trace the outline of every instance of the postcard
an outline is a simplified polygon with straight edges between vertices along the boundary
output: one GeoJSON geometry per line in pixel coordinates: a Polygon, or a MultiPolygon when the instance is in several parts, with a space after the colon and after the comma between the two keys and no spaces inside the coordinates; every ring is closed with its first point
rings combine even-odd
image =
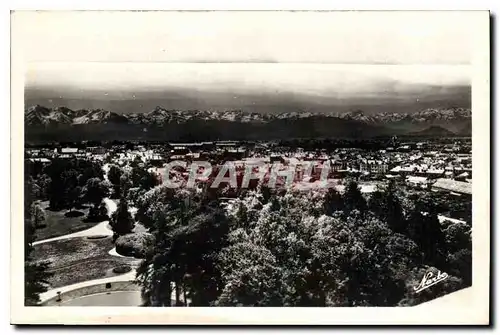
{"type": "Polygon", "coordinates": [[[16,11],[11,13],[12,130],[11,323],[20,324],[215,324],[434,325],[438,324],[489,325],[490,296],[490,14],[486,11],[16,11]]]}

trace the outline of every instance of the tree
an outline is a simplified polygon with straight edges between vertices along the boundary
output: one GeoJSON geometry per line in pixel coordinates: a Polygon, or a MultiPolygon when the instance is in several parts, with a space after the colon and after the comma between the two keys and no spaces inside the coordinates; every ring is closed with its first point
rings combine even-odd
{"type": "Polygon", "coordinates": [[[71,169],[63,172],[61,176],[63,187],[65,199],[68,207],[69,207],[70,211],[79,204],[81,193],[81,188],[78,184],[78,174],[76,170],[71,169]]]}
{"type": "Polygon", "coordinates": [[[189,290],[192,304],[196,306],[212,305],[220,294],[222,283],[220,269],[217,267],[219,251],[227,245],[227,236],[229,229],[229,222],[223,210],[218,207],[200,207],[195,211],[195,215],[187,228],[179,231],[182,235],[174,235],[181,237],[182,242],[185,246],[184,258],[180,264],[185,264],[185,271],[183,275],[188,275],[189,280],[186,285],[189,290]]]}
{"type": "Polygon", "coordinates": [[[66,200],[65,196],[66,192],[64,179],[63,178],[63,174],[69,166],[69,162],[62,159],[54,159],[51,163],[46,169],[46,173],[47,173],[50,179],[49,192],[48,196],[49,198],[50,208],[54,210],[60,210],[66,206],[66,200]]]}
{"type": "Polygon", "coordinates": [[[378,190],[371,195],[368,204],[368,208],[380,219],[386,222],[393,231],[399,233],[405,233],[407,229],[406,221],[405,220],[401,203],[395,193],[395,185],[393,181],[390,181],[388,187],[383,191],[378,190]]]}
{"type": "Polygon", "coordinates": [[[84,199],[90,203],[96,206],[100,204],[103,199],[109,195],[109,190],[110,186],[108,182],[101,180],[97,178],[90,178],[83,189],[84,199]]]}
{"type": "MultiPolygon", "coordinates": [[[[36,238],[35,232],[36,228],[32,220],[28,219],[25,219],[24,231],[25,235],[25,260],[24,264],[25,268],[25,276],[24,280],[25,284],[25,306],[34,306],[39,305],[40,301],[39,295],[44,292],[46,292],[49,284],[48,280],[51,275],[48,271],[49,262],[34,262],[32,255],[34,249],[33,244],[36,238]]],[[[25,208],[30,206],[25,205],[25,208]]]]}
{"type": "MultiPolygon", "coordinates": [[[[270,258],[264,257],[268,260],[274,259],[270,265],[273,269],[274,275],[269,277],[263,272],[262,277],[255,275],[258,281],[262,281],[263,286],[258,286],[247,291],[242,287],[236,286],[225,284],[226,295],[220,304],[261,306],[265,304],[287,306],[313,306],[321,305],[318,298],[318,291],[312,282],[315,280],[306,262],[310,259],[310,250],[311,234],[309,229],[315,225],[309,222],[314,219],[308,212],[312,206],[310,199],[300,194],[294,194],[275,196],[259,210],[255,210],[262,204],[250,192],[248,200],[244,200],[235,209],[233,230],[230,234],[229,241],[231,245],[227,250],[231,250],[232,245],[255,245],[254,250],[270,254],[270,258]],[[242,205],[246,207],[246,220],[240,220],[243,212],[242,205]],[[254,290],[259,291],[264,300],[257,299],[254,290]],[[278,291],[274,286],[276,281],[281,283],[278,291]],[[230,295],[232,302],[227,302],[230,295]]],[[[228,266],[223,262],[221,266],[227,272],[222,278],[239,278],[247,276],[246,270],[236,266],[228,266]],[[227,273],[228,269],[234,269],[234,274],[227,273]]],[[[269,263],[250,265],[257,260],[253,253],[245,253],[235,257],[234,262],[239,257],[250,257],[242,262],[251,266],[267,268],[269,263]]],[[[236,247],[234,251],[240,250],[236,247]]]]}
{"type": "Polygon", "coordinates": [[[142,167],[144,166],[144,162],[142,160],[139,156],[136,156],[130,164],[131,167],[134,168],[138,167],[142,167]]]}
{"type": "Polygon", "coordinates": [[[107,211],[103,210],[102,206],[103,206],[102,200],[109,195],[110,186],[109,182],[101,180],[98,178],[90,178],[87,182],[83,189],[83,198],[94,206],[89,210],[88,218],[90,220],[103,218],[107,216],[107,211]]]}
{"type": "Polygon", "coordinates": [[[51,180],[49,176],[46,174],[42,174],[37,178],[36,183],[38,187],[37,191],[36,196],[38,199],[45,200],[49,199],[49,192],[51,180]]]}
{"type": "Polygon", "coordinates": [[[386,198],[384,192],[380,190],[377,190],[371,194],[369,199],[368,202],[368,209],[372,212],[378,217],[383,217],[385,212],[386,206],[386,198]]]}
{"type": "Polygon", "coordinates": [[[129,189],[126,195],[126,198],[129,203],[136,207],[137,207],[137,203],[139,200],[147,191],[139,187],[135,187],[130,189],[129,189]]]}
{"type": "Polygon", "coordinates": [[[133,185],[130,172],[124,172],[120,177],[120,191],[121,193],[119,194],[120,198],[125,197],[127,194],[129,190],[129,189],[133,187],[133,185]]]}
{"type": "Polygon", "coordinates": [[[147,191],[159,184],[159,180],[157,176],[153,173],[148,171],[143,167],[137,166],[132,169],[131,176],[131,181],[134,187],[139,187],[147,191]]]}
{"type": "Polygon", "coordinates": [[[167,292],[175,292],[175,303],[180,304],[182,294],[191,300],[191,304],[197,306],[207,306],[213,303],[220,293],[220,272],[216,265],[218,252],[224,247],[229,224],[224,212],[219,206],[212,207],[203,201],[204,195],[198,195],[192,190],[173,190],[167,187],[160,187],[150,191],[141,199],[138,214],[138,219],[149,221],[148,225],[154,236],[155,245],[152,254],[147,256],[145,262],[138,271],[138,280],[142,283],[144,296],[149,300],[148,305],[163,306],[169,306],[171,297],[167,292]]]}
{"type": "Polygon", "coordinates": [[[470,233],[471,229],[467,224],[456,222],[450,224],[444,231],[445,236],[447,253],[446,268],[445,268],[448,273],[462,279],[464,286],[470,286],[472,283],[472,241],[470,233]]]}
{"type": "Polygon", "coordinates": [[[123,174],[123,170],[117,165],[115,165],[111,163],[106,163],[103,167],[105,178],[107,178],[110,182],[113,185],[117,183],[119,183],[119,179],[122,174],[123,174]]]}
{"type": "Polygon", "coordinates": [[[68,205],[67,205],[70,212],[81,204],[82,194],[82,187],[78,186],[74,187],[70,187],[66,192],[66,200],[68,205]]]}
{"type": "Polygon", "coordinates": [[[235,205],[237,206],[236,218],[235,216],[236,225],[240,227],[247,228],[248,228],[249,224],[249,219],[248,210],[244,203],[243,202],[239,202],[235,205]]]}
{"type": "Polygon", "coordinates": [[[453,222],[447,226],[444,230],[444,232],[447,249],[450,252],[456,252],[465,249],[470,250],[472,249],[471,228],[468,224],[463,223],[459,222],[453,222]]]}
{"type": "Polygon", "coordinates": [[[386,191],[385,196],[385,202],[386,208],[385,215],[382,215],[382,217],[388,224],[391,229],[395,232],[401,233],[405,233],[407,229],[406,220],[405,222],[402,206],[398,198],[395,193],[394,183],[391,181],[386,191]]]}
{"type": "Polygon", "coordinates": [[[48,271],[48,263],[36,263],[30,260],[25,262],[25,306],[35,306],[40,304],[40,294],[46,292],[49,285],[48,279],[51,275],[48,271]]]}
{"type": "Polygon", "coordinates": [[[363,196],[358,185],[355,181],[350,181],[347,185],[344,192],[342,199],[343,199],[344,207],[347,212],[349,212],[356,209],[362,212],[367,208],[366,201],[363,196]]]}
{"type": "Polygon", "coordinates": [[[449,254],[447,258],[447,264],[446,271],[450,274],[461,279],[463,283],[464,287],[472,285],[472,253],[470,249],[463,249],[456,252],[449,254]]]}
{"type": "Polygon", "coordinates": [[[158,176],[153,172],[147,172],[143,177],[140,182],[140,187],[147,191],[156,186],[160,184],[160,180],[158,176]]]}
{"type": "MultiPolygon", "coordinates": [[[[147,228],[151,230],[157,229],[156,225],[159,224],[163,225],[164,224],[162,220],[173,210],[178,208],[182,201],[180,196],[178,190],[164,186],[152,189],[139,197],[137,201],[137,212],[136,217],[139,222],[147,228]],[[161,220],[157,217],[160,215],[162,216],[161,220]]],[[[169,220],[174,220],[173,218],[169,218],[169,220]]]]}
{"type": "Polygon", "coordinates": [[[112,184],[114,189],[114,193],[113,196],[115,197],[119,197],[121,193],[121,184],[120,180],[122,175],[123,175],[123,171],[118,167],[115,165],[111,165],[109,168],[108,175],[108,179],[111,183],[112,184]]]}
{"type": "Polygon", "coordinates": [[[263,204],[267,203],[270,199],[272,195],[272,191],[271,188],[265,185],[263,185],[260,187],[260,191],[262,195],[263,203],[263,204]]]}
{"type": "Polygon", "coordinates": [[[48,177],[43,182],[50,180],[50,184],[48,188],[48,197],[50,201],[50,205],[51,209],[56,210],[67,208],[71,210],[80,204],[82,189],[86,184],[88,180],[94,178],[103,179],[103,172],[100,163],[88,160],[80,159],[73,159],[69,160],[61,159],[53,159],[50,165],[46,167],[44,171],[48,177]]]}
{"type": "MultiPolygon", "coordinates": [[[[25,179],[24,188],[24,197],[25,205],[27,206],[31,206],[31,203],[35,201],[37,199],[37,195],[39,192],[39,187],[35,181],[31,176],[27,175],[26,175],[24,181],[25,179]]],[[[27,212],[29,207],[27,207],[26,210],[27,212]]]]}
{"type": "Polygon", "coordinates": [[[45,213],[40,204],[36,202],[35,202],[31,204],[30,211],[30,218],[32,225],[36,228],[44,227],[45,213]]]}
{"type": "Polygon", "coordinates": [[[107,220],[109,219],[108,214],[108,210],[106,205],[104,201],[101,202],[101,203],[97,205],[90,208],[89,211],[88,215],[87,220],[93,222],[97,222],[107,220]]]}
{"type": "Polygon", "coordinates": [[[405,270],[406,268],[400,258],[393,259],[403,250],[412,250],[411,240],[407,244],[390,242],[392,233],[385,223],[369,215],[361,216],[354,211],[347,217],[340,215],[335,217],[322,219],[317,223],[318,229],[312,242],[312,264],[311,268],[317,280],[316,286],[319,293],[324,295],[324,305],[331,306],[393,306],[400,300],[404,291],[404,280],[400,277],[401,271],[394,265],[402,265],[405,270]],[[403,246],[396,248],[399,244],[403,246]]]}
{"type": "Polygon", "coordinates": [[[276,259],[270,251],[261,246],[248,242],[241,242],[224,249],[221,253],[220,257],[223,280],[225,284],[222,292],[214,304],[217,306],[283,306],[283,299],[281,291],[282,285],[280,274],[281,270],[276,259]]]}
{"type": "Polygon", "coordinates": [[[40,302],[39,294],[46,291],[49,284],[48,280],[51,274],[47,270],[50,263],[38,263],[33,260],[33,253],[34,249],[33,244],[36,238],[35,232],[37,227],[41,225],[41,223],[44,219],[44,214],[43,210],[38,203],[33,203],[35,195],[32,178],[25,178],[25,185],[24,210],[24,258],[25,276],[24,281],[25,285],[24,289],[25,301],[25,306],[37,306],[40,302]]]}
{"type": "Polygon", "coordinates": [[[121,198],[116,211],[111,216],[110,224],[115,235],[115,237],[124,235],[132,232],[133,228],[134,230],[135,223],[129,211],[127,201],[123,198],[121,198]]]}
{"type": "Polygon", "coordinates": [[[101,163],[95,161],[87,160],[80,160],[82,159],[76,161],[74,169],[78,172],[78,180],[79,186],[83,187],[89,179],[93,178],[97,178],[103,181],[104,175],[101,165],[101,163]]]}
{"type": "Polygon", "coordinates": [[[330,215],[336,211],[342,210],[344,206],[342,198],[338,191],[334,188],[329,188],[325,196],[324,201],[324,206],[323,204],[325,214],[330,215]]]}
{"type": "Polygon", "coordinates": [[[407,219],[408,229],[407,234],[419,247],[422,253],[422,262],[426,264],[437,266],[437,267],[446,266],[445,255],[443,249],[445,245],[445,237],[443,233],[434,208],[429,203],[417,201],[414,208],[410,213],[408,220],[407,219]]]}

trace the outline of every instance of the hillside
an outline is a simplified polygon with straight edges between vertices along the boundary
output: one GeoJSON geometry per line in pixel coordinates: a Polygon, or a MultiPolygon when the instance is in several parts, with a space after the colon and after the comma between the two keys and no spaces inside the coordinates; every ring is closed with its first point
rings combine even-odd
{"type": "Polygon", "coordinates": [[[456,135],[455,133],[448,130],[442,127],[438,126],[432,126],[423,130],[409,133],[408,135],[412,136],[431,137],[451,137],[456,135]]]}
{"type": "Polygon", "coordinates": [[[446,109],[426,109],[413,114],[380,113],[367,116],[360,109],[339,114],[335,113],[313,113],[305,111],[293,111],[274,114],[263,114],[238,110],[218,111],[190,110],[168,110],[158,106],[148,113],[121,114],[100,109],[74,111],[64,106],[51,109],[38,105],[25,109],[26,139],[32,141],[89,140],[105,140],[110,138],[124,140],[263,140],[297,138],[333,137],[344,138],[366,138],[396,134],[420,134],[424,136],[435,133],[435,136],[451,136],[455,133],[460,134],[466,133],[471,124],[471,109],[456,108],[446,109]]]}

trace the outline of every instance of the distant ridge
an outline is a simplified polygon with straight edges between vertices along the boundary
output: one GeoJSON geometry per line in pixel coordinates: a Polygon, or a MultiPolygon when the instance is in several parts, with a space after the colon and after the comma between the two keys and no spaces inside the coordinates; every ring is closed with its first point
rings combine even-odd
{"type": "Polygon", "coordinates": [[[430,127],[420,131],[414,132],[409,133],[409,135],[414,136],[427,136],[446,137],[455,136],[456,134],[455,133],[444,128],[440,126],[430,126],[430,127]]]}
{"type": "Polygon", "coordinates": [[[65,107],[59,107],[52,109],[39,105],[35,105],[25,109],[26,138],[33,140],[58,140],[62,137],[78,138],[83,140],[102,139],[112,136],[122,139],[153,139],[157,140],[192,139],[272,139],[330,137],[364,138],[397,134],[448,136],[467,133],[471,125],[471,110],[463,108],[441,108],[425,109],[413,114],[401,114],[386,112],[366,116],[362,110],[357,110],[340,113],[313,113],[306,111],[293,111],[274,114],[263,114],[238,110],[216,111],[194,110],[168,110],[160,106],[147,113],[121,114],[100,109],[74,111],[65,107]]]}

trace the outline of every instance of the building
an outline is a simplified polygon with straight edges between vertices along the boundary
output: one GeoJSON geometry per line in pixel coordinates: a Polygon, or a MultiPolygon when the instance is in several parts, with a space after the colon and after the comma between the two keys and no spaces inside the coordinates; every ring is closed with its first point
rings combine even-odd
{"type": "Polygon", "coordinates": [[[455,175],[455,180],[460,181],[466,182],[467,180],[470,176],[469,172],[464,172],[460,174],[456,176],[455,175]]]}
{"type": "Polygon", "coordinates": [[[168,146],[169,149],[172,154],[186,154],[190,152],[192,152],[211,151],[215,149],[215,145],[214,142],[192,142],[188,143],[169,143],[168,146]]]}
{"type": "Polygon", "coordinates": [[[285,163],[285,159],[282,156],[278,155],[271,155],[270,158],[270,162],[273,163],[285,163]]]}
{"type": "Polygon", "coordinates": [[[185,155],[185,158],[190,161],[198,161],[202,160],[202,157],[200,152],[196,152],[194,153],[189,153],[185,155]]]}
{"type": "Polygon", "coordinates": [[[410,145],[403,145],[399,147],[398,146],[397,151],[403,152],[407,152],[411,151],[411,149],[410,145]]]}
{"type": "Polygon", "coordinates": [[[341,159],[337,157],[337,158],[331,160],[330,166],[332,171],[335,172],[336,172],[347,169],[347,164],[345,161],[339,160],[341,159]]]}
{"type": "Polygon", "coordinates": [[[41,150],[39,149],[27,149],[26,152],[26,156],[29,157],[39,157],[41,154],[41,150]]]}
{"type": "Polygon", "coordinates": [[[415,165],[411,165],[413,166],[397,166],[395,167],[390,170],[391,174],[397,174],[405,176],[413,173],[417,172],[417,166],[415,165]]]}
{"type": "Polygon", "coordinates": [[[387,173],[388,169],[388,164],[382,161],[378,160],[369,160],[365,161],[360,162],[360,172],[366,172],[374,174],[383,174],[387,173]]]}
{"type": "Polygon", "coordinates": [[[447,217],[443,215],[437,215],[439,223],[442,225],[446,225],[451,223],[455,223],[467,225],[469,224],[466,221],[453,218],[447,217]]]}
{"type": "Polygon", "coordinates": [[[64,148],[61,148],[60,151],[61,154],[67,154],[71,155],[73,154],[77,154],[79,150],[77,149],[79,148],[73,148],[68,147],[64,148]]]}
{"type": "Polygon", "coordinates": [[[472,183],[457,181],[452,179],[440,178],[432,186],[432,190],[435,191],[448,192],[456,194],[472,196],[472,183]]]}
{"type": "Polygon", "coordinates": [[[416,144],[416,146],[417,150],[421,150],[426,148],[427,147],[427,143],[424,142],[420,142],[416,144]]]}
{"type": "Polygon", "coordinates": [[[86,150],[89,153],[96,155],[104,155],[106,153],[106,149],[103,147],[87,147],[86,150]]]}
{"type": "Polygon", "coordinates": [[[238,142],[234,141],[219,141],[215,143],[215,146],[217,150],[223,150],[221,151],[233,149],[238,149],[239,145],[238,142]]]}
{"type": "Polygon", "coordinates": [[[409,186],[417,188],[421,188],[426,189],[428,186],[428,180],[426,177],[418,176],[409,176],[406,178],[406,182],[409,186]]]}
{"type": "Polygon", "coordinates": [[[153,154],[149,156],[147,156],[147,158],[148,162],[154,166],[162,166],[166,161],[161,155],[157,154],[153,154]]]}
{"type": "MultiPolygon", "coordinates": [[[[368,182],[366,183],[360,183],[359,185],[359,189],[361,193],[367,195],[376,192],[382,184],[378,183],[368,182]]],[[[345,190],[346,186],[341,184],[332,184],[334,185],[329,184],[331,188],[335,188],[335,190],[341,194],[343,194],[345,190]]]]}
{"type": "Polygon", "coordinates": [[[51,160],[47,158],[41,157],[39,158],[29,158],[30,162],[37,163],[39,163],[43,165],[47,165],[51,163],[51,160]]]}
{"type": "Polygon", "coordinates": [[[445,169],[441,168],[430,168],[426,170],[425,174],[430,178],[437,178],[441,177],[445,173],[445,169]]]}
{"type": "Polygon", "coordinates": [[[177,144],[171,144],[172,149],[171,149],[170,153],[173,155],[184,155],[190,152],[191,152],[190,148],[191,147],[186,144],[182,144],[181,143],[177,144]]]}

